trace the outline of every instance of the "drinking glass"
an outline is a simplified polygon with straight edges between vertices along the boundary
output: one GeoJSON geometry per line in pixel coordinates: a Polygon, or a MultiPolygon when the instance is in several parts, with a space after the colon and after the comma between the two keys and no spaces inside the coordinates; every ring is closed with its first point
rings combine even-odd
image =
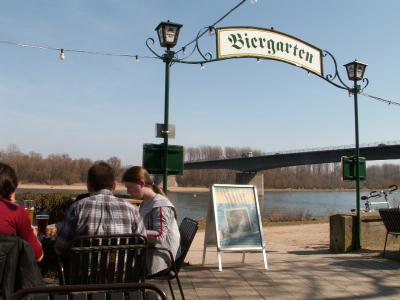
{"type": "Polygon", "coordinates": [[[34,205],[34,201],[32,200],[24,200],[24,204],[25,210],[26,210],[31,223],[32,225],[34,212],[35,209],[34,205]]]}
{"type": "Polygon", "coordinates": [[[47,228],[49,219],[49,215],[47,214],[42,214],[38,213],[37,215],[36,213],[36,219],[38,231],[38,235],[46,236],[47,234],[47,228]]]}

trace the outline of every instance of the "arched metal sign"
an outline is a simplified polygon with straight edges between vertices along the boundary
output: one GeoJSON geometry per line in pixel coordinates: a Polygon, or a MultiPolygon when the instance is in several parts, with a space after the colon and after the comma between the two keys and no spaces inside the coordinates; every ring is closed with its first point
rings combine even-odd
{"type": "Polygon", "coordinates": [[[322,50],[310,44],[295,37],[276,31],[268,29],[252,27],[226,27],[226,28],[216,28],[216,43],[217,59],[221,59],[247,57],[263,58],[281,61],[300,67],[319,76],[323,77],[322,50]]]}

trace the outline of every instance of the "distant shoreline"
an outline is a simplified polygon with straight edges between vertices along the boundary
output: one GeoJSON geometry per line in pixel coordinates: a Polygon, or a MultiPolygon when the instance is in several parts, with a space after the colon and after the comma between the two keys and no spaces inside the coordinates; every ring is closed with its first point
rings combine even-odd
{"type": "MultiPolygon", "coordinates": [[[[22,183],[17,187],[21,189],[36,190],[52,190],[57,191],[61,190],[76,191],[81,191],[87,189],[86,185],[82,183],[73,184],[69,185],[54,185],[40,184],[22,183]]],[[[288,188],[286,189],[264,189],[264,192],[351,192],[355,189],[296,189],[288,188]]],[[[209,188],[205,187],[168,187],[170,192],[182,193],[186,192],[189,193],[204,193],[209,192],[209,188]]],[[[116,192],[125,192],[126,190],[125,186],[121,183],[117,184],[116,192]]]]}

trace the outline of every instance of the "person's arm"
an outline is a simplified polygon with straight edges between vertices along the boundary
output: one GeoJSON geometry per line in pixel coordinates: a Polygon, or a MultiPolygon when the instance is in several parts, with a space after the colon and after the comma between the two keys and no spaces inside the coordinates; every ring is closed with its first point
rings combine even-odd
{"type": "Polygon", "coordinates": [[[143,202],[143,200],[131,199],[126,199],[127,202],[133,205],[138,206],[143,202]]]}
{"type": "Polygon", "coordinates": [[[71,241],[75,236],[76,232],[77,218],[76,205],[72,205],[69,209],[58,231],[55,243],[54,248],[56,254],[61,255],[65,253],[69,249],[71,241]]]}
{"type": "Polygon", "coordinates": [[[36,232],[31,225],[31,223],[27,213],[26,213],[25,209],[22,208],[18,210],[18,218],[16,226],[17,235],[30,244],[33,249],[35,256],[36,261],[40,261],[43,257],[43,251],[42,246],[40,242],[37,238],[37,234],[36,232]]]}
{"type": "Polygon", "coordinates": [[[170,207],[155,207],[150,213],[153,221],[152,225],[152,229],[147,229],[147,237],[150,244],[158,244],[162,243],[165,239],[169,230],[170,225],[174,216],[174,210],[170,207]]]}
{"type": "Polygon", "coordinates": [[[147,236],[147,232],[142,219],[140,215],[139,214],[137,207],[135,205],[131,205],[132,209],[134,223],[132,225],[132,233],[139,234],[145,236],[147,236]]]}

